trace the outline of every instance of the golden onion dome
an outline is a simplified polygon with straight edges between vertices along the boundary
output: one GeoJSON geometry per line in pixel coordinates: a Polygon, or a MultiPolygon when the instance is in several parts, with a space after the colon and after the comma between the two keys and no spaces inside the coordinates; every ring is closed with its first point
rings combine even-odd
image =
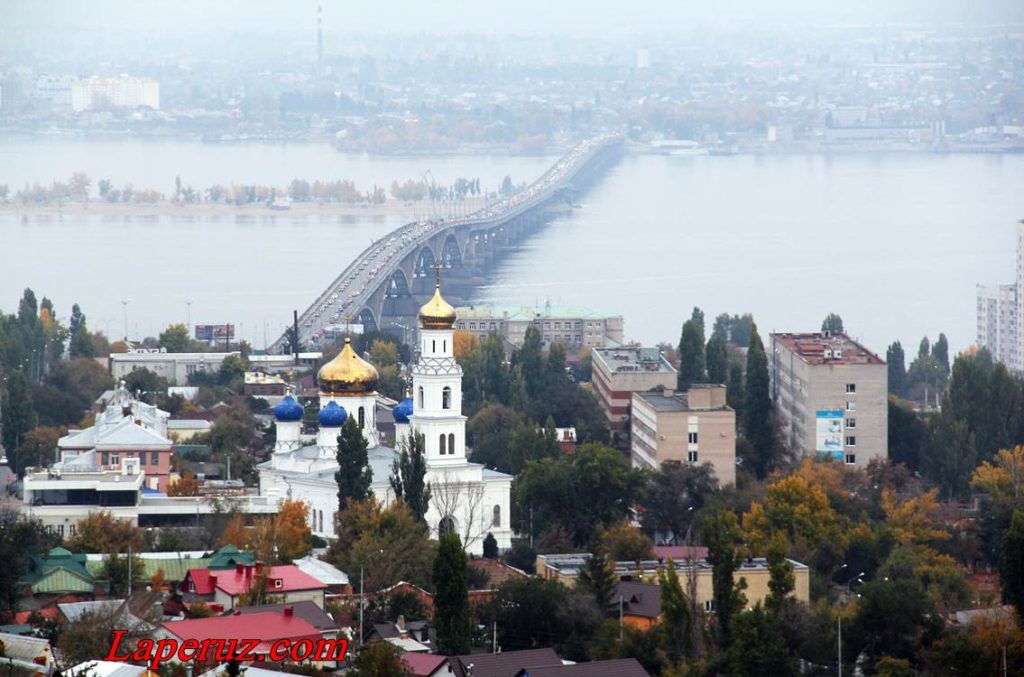
{"type": "Polygon", "coordinates": [[[440,290],[440,284],[437,283],[433,297],[426,304],[422,306],[419,312],[420,326],[424,329],[451,329],[456,321],[456,310],[442,296],[440,290]]]}
{"type": "Polygon", "coordinates": [[[373,392],[378,382],[379,375],[375,367],[360,357],[351,346],[351,339],[347,336],[343,348],[330,362],[321,367],[317,375],[318,384],[321,392],[327,394],[359,394],[373,392]]]}

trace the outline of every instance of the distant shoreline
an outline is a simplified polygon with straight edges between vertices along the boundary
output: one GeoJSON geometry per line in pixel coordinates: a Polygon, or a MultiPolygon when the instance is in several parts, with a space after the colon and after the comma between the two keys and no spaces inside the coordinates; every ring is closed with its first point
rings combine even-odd
{"type": "MultiPolygon", "coordinates": [[[[22,205],[11,202],[0,204],[0,215],[13,214],[31,218],[57,218],[65,216],[90,216],[146,218],[155,217],[173,217],[186,218],[212,216],[261,218],[268,217],[317,216],[364,218],[399,217],[410,220],[427,217],[431,212],[431,203],[407,204],[397,201],[390,201],[380,204],[317,203],[311,202],[293,203],[289,209],[272,209],[264,204],[237,205],[217,203],[205,203],[189,204],[164,201],[153,203],[111,203],[95,201],[91,202],[71,202],[60,205],[22,205]]],[[[437,214],[444,215],[441,208],[437,207],[437,214]]]]}

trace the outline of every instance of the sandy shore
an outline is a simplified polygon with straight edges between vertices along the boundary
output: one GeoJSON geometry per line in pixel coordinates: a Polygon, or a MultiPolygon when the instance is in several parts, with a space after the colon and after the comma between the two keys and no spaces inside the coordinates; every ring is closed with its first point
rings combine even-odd
{"type": "MultiPolygon", "coordinates": [[[[281,218],[314,216],[368,219],[394,217],[411,220],[435,216],[446,217],[450,212],[442,205],[432,205],[426,202],[408,204],[397,201],[390,201],[380,204],[306,203],[293,203],[288,210],[274,210],[262,204],[255,204],[238,206],[212,203],[184,204],[167,201],[149,204],[135,203],[111,203],[94,201],[83,203],[68,203],[61,205],[26,206],[10,202],[0,204],[0,214],[16,214],[28,219],[94,215],[108,217],[162,217],[183,218],[206,217],[281,218]]],[[[483,202],[475,200],[459,206],[458,214],[481,207],[483,202]]]]}

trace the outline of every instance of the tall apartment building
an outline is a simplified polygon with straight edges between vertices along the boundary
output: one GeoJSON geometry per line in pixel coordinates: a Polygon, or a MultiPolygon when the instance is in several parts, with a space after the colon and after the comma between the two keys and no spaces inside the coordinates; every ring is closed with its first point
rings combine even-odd
{"type": "Polygon", "coordinates": [[[116,78],[94,77],[72,83],[71,90],[71,107],[76,112],[104,106],[123,108],[134,108],[143,106],[158,110],[160,106],[159,91],[159,82],[155,80],[122,76],[116,78]]]}
{"type": "Polygon", "coordinates": [[[994,359],[1002,363],[1009,369],[1017,373],[1024,373],[1024,329],[1021,325],[1024,316],[1024,236],[1024,219],[1016,225],[1016,272],[1014,284],[992,285],[977,284],[977,346],[987,348],[994,359]]]}
{"type": "Polygon", "coordinates": [[[482,339],[490,332],[495,332],[514,346],[521,346],[529,326],[536,326],[545,343],[562,342],[570,352],[576,352],[582,347],[597,348],[620,345],[623,341],[623,319],[621,315],[603,315],[586,309],[557,307],[548,305],[541,309],[528,307],[504,307],[484,305],[457,308],[456,330],[472,333],[482,339]]]}
{"type": "Polygon", "coordinates": [[[642,392],[632,394],[631,461],[633,467],[655,470],[665,462],[698,464],[711,463],[720,485],[735,484],[736,442],[736,412],[726,404],[726,389],[724,385],[704,384],[693,384],[686,393],[677,393],[671,390],[642,392]]]}
{"type": "Polygon", "coordinates": [[[812,333],[771,333],[770,371],[773,398],[782,423],[783,438],[795,453],[805,455],[828,455],[852,465],[865,466],[874,458],[887,458],[888,406],[888,369],[884,360],[844,334],[825,332],[812,333]]]}
{"type": "Polygon", "coordinates": [[[632,394],[657,389],[674,389],[677,381],[677,373],[657,348],[644,348],[636,346],[596,349],[592,351],[592,380],[595,392],[612,429],[616,428],[629,416],[632,394]]]}

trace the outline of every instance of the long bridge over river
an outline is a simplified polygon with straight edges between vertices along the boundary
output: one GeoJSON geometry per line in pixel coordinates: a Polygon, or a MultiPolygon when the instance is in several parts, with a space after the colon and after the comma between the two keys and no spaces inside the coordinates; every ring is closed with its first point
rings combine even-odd
{"type": "MultiPolygon", "coordinates": [[[[414,327],[417,310],[433,294],[434,266],[439,263],[444,269],[445,297],[455,304],[466,303],[476,288],[484,283],[488,270],[502,255],[545,224],[556,214],[571,208],[576,197],[609,164],[619,158],[623,142],[622,137],[609,135],[588,140],[576,146],[528,187],[465,216],[409,223],[378,240],[360,254],[298,318],[298,346],[316,346],[347,317],[363,325],[365,330],[379,330],[402,334],[407,341],[413,338],[405,333],[414,327]]],[[[268,348],[271,353],[289,352],[291,348],[287,332],[268,348]]]]}

